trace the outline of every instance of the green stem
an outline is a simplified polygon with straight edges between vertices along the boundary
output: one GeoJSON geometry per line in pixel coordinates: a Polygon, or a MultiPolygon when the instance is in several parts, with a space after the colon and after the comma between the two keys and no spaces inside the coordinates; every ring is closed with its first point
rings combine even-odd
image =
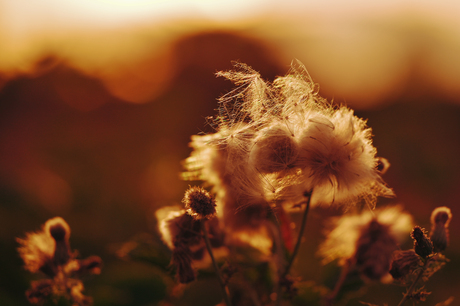
{"type": "Polygon", "coordinates": [[[430,260],[428,259],[426,259],[424,264],[420,271],[418,273],[415,280],[414,281],[398,305],[399,306],[405,305],[404,304],[412,293],[416,286],[426,269],[430,260]]]}
{"type": "MultiPolygon", "coordinates": [[[[281,279],[282,271],[284,264],[284,256],[285,252],[284,245],[280,236],[280,226],[281,226],[277,218],[275,218],[276,225],[270,222],[268,223],[269,227],[272,231],[272,235],[275,242],[277,256],[276,257],[277,259],[278,275],[280,281],[281,279]]],[[[282,282],[278,281],[276,285],[275,291],[276,295],[276,306],[279,306],[281,303],[282,288],[281,283],[282,282]]]]}
{"type": "Polygon", "coordinates": [[[202,230],[206,246],[207,249],[210,256],[217,276],[223,292],[225,302],[226,302],[227,306],[231,306],[232,305],[230,299],[228,289],[224,281],[220,272],[220,270],[214,257],[209,239],[208,232],[206,226],[206,220],[202,220],[201,225],[202,230]]]}
{"type": "Polygon", "coordinates": [[[311,199],[311,192],[310,194],[309,192],[308,197],[306,204],[307,204],[304,212],[297,241],[293,252],[284,272],[281,276],[283,278],[288,274],[291,268],[295,258],[299,250],[302,238],[306,223],[307,218],[309,211],[311,199]]]}
{"type": "Polygon", "coordinates": [[[288,263],[284,271],[285,272],[280,273],[278,282],[276,302],[275,305],[279,306],[280,304],[281,306],[282,294],[282,290],[281,281],[288,275],[294,261],[295,257],[296,257],[299,250],[303,234],[305,227],[308,214],[310,206],[312,192],[311,192],[306,195],[308,198],[306,202],[306,207],[303,216],[296,244],[288,263]]]}

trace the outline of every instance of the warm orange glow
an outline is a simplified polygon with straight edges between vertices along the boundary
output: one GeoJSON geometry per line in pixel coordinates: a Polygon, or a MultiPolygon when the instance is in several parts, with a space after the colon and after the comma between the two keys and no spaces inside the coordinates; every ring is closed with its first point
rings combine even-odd
{"type": "Polygon", "coordinates": [[[306,64],[314,79],[336,98],[363,108],[380,103],[389,96],[400,91],[414,66],[421,72],[417,77],[423,78],[424,82],[440,88],[453,98],[459,93],[455,80],[460,78],[460,62],[457,55],[460,51],[459,26],[456,14],[460,5],[455,1],[445,0],[440,3],[419,2],[415,11],[410,1],[332,3],[328,1],[312,1],[301,3],[293,0],[280,2],[255,0],[249,1],[232,1],[188,0],[176,1],[154,0],[97,0],[66,1],[48,0],[29,2],[24,0],[1,2],[0,18],[1,22],[0,39],[3,43],[0,52],[0,70],[8,77],[36,70],[35,62],[44,56],[53,55],[67,59],[76,67],[103,80],[108,89],[117,97],[131,102],[142,103],[158,95],[166,87],[174,69],[173,59],[168,58],[166,45],[183,34],[204,29],[224,28],[231,30],[243,30],[281,46],[285,62],[297,58],[306,64]]]}
{"type": "Polygon", "coordinates": [[[241,244],[250,246],[260,251],[264,255],[268,256],[271,254],[271,250],[273,245],[273,243],[268,232],[266,228],[262,227],[256,231],[249,232],[247,231],[242,231],[235,234],[229,239],[236,245],[241,244]]]}
{"type": "MultiPolygon", "coordinates": [[[[276,55],[287,67],[292,59],[297,58],[304,63],[315,82],[339,103],[346,103],[355,108],[369,108],[390,101],[412,82],[416,84],[412,90],[417,91],[421,85],[459,102],[460,52],[459,24],[455,14],[459,4],[453,0],[435,4],[420,2],[417,11],[409,10],[406,2],[365,3],[365,5],[333,4],[329,1],[311,1],[300,4],[295,1],[225,1],[99,0],[95,1],[45,0],[37,2],[22,0],[5,0],[0,2],[0,89],[10,80],[25,74],[35,77],[43,75],[61,65],[69,70],[55,72],[49,95],[56,95],[59,103],[81,112],[91,112],[99,109],[111,101],[122,101],[144,105],[155,101],[172,90],[186,64],[193,74],[195,68],[210,64],[200,57],[201,53],[221,55],[214,50],[216,36],[225,41],[228,37],[217,34],[194,49],[197,38],[190,34],[216,30],[245,35],[248,40],[258,38],[280,51],[276,55]],[[176,45],[177,41],[186,35],[190,35],[189,45],[176,45]]],[[[11,117],[10,128],[1,135],[4,148],[1,165],[10,186],[17,186],[28,196],[51,211],[64,211],[70,208],[75,191],[71,175],[64,176],[57,166],[32,154],[48,149],[35,145],[37,127],[47,125],[41,118],[17,117],[11,117]]],[[[181,187],[175,184],[180,167],[177,161],[186,156],[173,142],[170,136],[164,136],[158,146],[167,151],[167,156],[153,157],[143,175],[134,183],[145,199],[153,200],[178,194],[181,187]]],[[[191,87],[181,87],[181,103],[188,106],[196,101],[186,97],[191,87]]],[[[110,123],[104,124],[95,120],[89,130],[114,128],[110,123]]],[[[157,120],[155,133],[163,134],[164,123],[157,120]]],[[[221,68],[212,66],[208,77],[213,78],[212,73],[221,68]]],[[[169,114],[167,121],[173,122],[177,117],[169,114]]],[[[84,136],[79,136],[83,145],[88,141],[84,136]]],[[[230,49],[228,56],[239,59],[230,49]]],[[[225,91],[219,91],[211,99],[216,98],[225,91]]],[[[76,126],[70,129],[75,132],[81,128],[76,126]]]]}
{"type": "Polygon", "coordinates": [[[409,235],[413,220],[428,230],[436,250],[445,249],[449,268],[425,287],[433,292],[427,304],[442,303],[457,286],[457,274],[449,270],[460,252],[455,233],[460,230],[459,214],[460,150],[460,33],[460,0],[397,0],[375,1],[353,0],[0,0],[0,236],[3,253],[0,268],[6,281],[0,291],[0,304],[23,305],[25,285],[32,280],[29,293],[48,294],[55,284],[77,305],[87,301],[80,280],[65,282],[78,273],[101,274],[101,259],[105,265],[100,279],[87,284],[95,305],[215,304],[222,300],[208,250],[212,251],[235,304],[290,303],[284,298],[297,292],[294,302],[309,305],[321,296],[331,302],[332,280],[339,278],[336,263],[344,264],[344,279],[350,262],[356,267],[337,298],[383,303],[400,296],[404,288],[370,290],[360,299],[356,272],[385,278],[377,269],[364,273],[370,256],[387,253],[377,265],[385,268],[397,240],[403,252],[412,247],[409,235]],[[188,185],[205,187],[216,198],[217,218],[196,222],[180,202],[188,185]],[[24,235],[59,214],[72,226],[73,249],[68,242],[70,226],[47,222],[41,231],[24,235]],[[233,60],[255,69],[237,71],[236,85],[221,76],[229,75],[233,60]],[[434,206],[451,207],[438,217],[430,232],[429,215],[434,206]],[[324,236],[329,217],[341,214],[339,204],[348,211],[324,236]],[[379,162],[383,156],[392,165],[384,176],[379,162]],[[299,214],[308,202],[310,208],[305,223],[299,214]],[[258,85],[245,88],[245,74],[258,85]],[[198,278],[194,284],[176,286],[176,280],[186,282],[198,278]],[[206,246],[203,233],[207,232],[212,247],[206,246]],[[42,280],[28,272],[46,273],[42,280]],[[329,265],[322,268],[319,253],[329,265]],[[317,96],[326,98],[320,103],[313,103],[317,96]],[[298,59],[307,71],[295,66],[298,59]],[[395,192],[397,198],[381,199],[395,192]],[[451,213],[455,217],[447,230],[451,213]],[[20,255],[26,267],[21,268],[20,255]]]}

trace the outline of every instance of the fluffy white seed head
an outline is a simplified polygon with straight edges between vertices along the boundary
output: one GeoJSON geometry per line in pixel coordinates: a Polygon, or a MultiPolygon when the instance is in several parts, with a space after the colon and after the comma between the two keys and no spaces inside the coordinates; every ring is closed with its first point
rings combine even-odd
{"type": "Polygon", "coordinates": [[[326,239],[320,247],[318,253],[323,259],[323,263],[327,263],[339,258],[339,264],[343,264],[349,259],[353,257],[355,253],[358,240],[363,233],[372,221],[377,222],[387,228],[389,233],[396,241],[400,243],[409,237],[408,233],[410,232],[413,226],[412,216],[404,211],[402,207],[398,205],[396,206],[391,206],[376,210],[375,213],[367,209],[364,213],[358,214],[349,214],[332,220],[331,229],[326,235],[326,239]]]}
{"type": "Polygon", "coordinates": [[[365,121],[353,115],[353,111],[345,107],[341,107],[330,116],[319,116],[307,118],[308,123],[299,138],[300,153],[297,165],[304,170],[306,184],[314,190],[312,203],[349,203],[364,194],[372,192],[370,187],[377,181],[381,181],[376,168],[377,164],[376,151],[371,142],[371,130],[366,125],[365,121]]]}
{"type": "Polygon", "coordinates": [[[277,123],[258,132],[258,136],[254,140],[254,144],[249,155],[249,161],[250,165],[262,173],[272,173],[287,170],[294,167],[299,151],[298,146],[291,131],[287,129],[286,125],[277,123]]]}
{"type": "MultiPolygon", "coordinates": [[[[318,94],[318,86],[314,83],[303,65],[296,62],[286,76],[276,78],[273,83],[264,81],[258,72],[243,64],[237,63],[234,71],[217,73],[236,83],[237,88],[220,98],[219,115],[214,122],[218,124],[215,134],[192,137],[192,153],[185,163],[186,172],[183,177],[189,180],[203,180],[216,196],[218,216],[224,219],[224,223],[239,226],[240,222],[235,222],[236,216],[251,206],[260,207],[269,207],[269,202],[298,204],[305,200],[305,195],[313,190],[311,205],[324,203],[352,205],[363,201],[374,208],[377,196],[393,196],[391,189],[387,188],[380,176],[384,172],[379,165],[371,138],[371,130],[362,119],[354,116],[353,111],[345,107],[334,107],[318,94]]],[[[250,213],[246,219],[251,224],[263,219],[263,208],[260,215],[250,213]]]]}

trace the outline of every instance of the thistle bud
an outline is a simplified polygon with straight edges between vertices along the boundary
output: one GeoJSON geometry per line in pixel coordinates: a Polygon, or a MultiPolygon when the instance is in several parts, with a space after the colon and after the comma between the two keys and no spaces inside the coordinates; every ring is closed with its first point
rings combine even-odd
{"type": "Polygon", "coordinates": [[[395,280],[403,279],[420,264],[420,259],[413,249],[409,250],[403,250],[405,251],[398,250],[393,253],[393,260],[391,264],[391,268],[389,272],[395,280]]]}
{"type": "Polygon", "coordinates": [[[447,207],[439,207],[432,211],[431,220],[432,227],[430,237],[432,241],[435,252],[440,252],[445,250],[449,243],[449,233],[448,226],[452,217],[451,210],[447,207]]]}
{"type": "Polygon", "coordinates": [[[382,175],[386,173],[388,170],[390,166],[390,164],[388,160],[386,158],[378,157],[377,160],[376,170],[382,175]]]}
{"type": "Polygon", "coordinates": [[[425,258],[433,253],[433,245],[430,239],[427,237],[424,229],[418,226],[415,226],[412,231],[411,234],[412,239],[414,239],[414,249],[417,254],[423,258],[427,259],[425,258]]]}
{"type": "Polygon", "coordinates": [[[185,208],[188,214],[196,220],[209,219],[213,218],[216,214],[216,205],[215,201],[211,196],[209,192],[204,189],[200,187],[190,187],[186,192],[182,201],[185,205],[185,208]]]}
{"type": "Polygon", "coordinates": [[[63,265],[67,263],[71,257],[71,253],[69,243],[70,232],[70,228],[66,222],[60,217],[56,217],[47,221],[45,225],[50,235],[55,241],[54,261],[57,266],[63,265]]]}

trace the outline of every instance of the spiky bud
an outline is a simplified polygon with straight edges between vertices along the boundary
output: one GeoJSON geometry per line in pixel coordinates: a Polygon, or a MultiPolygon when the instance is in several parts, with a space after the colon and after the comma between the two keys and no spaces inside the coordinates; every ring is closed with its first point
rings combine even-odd
{"type": "Polygon", "coordinates": [[[200,187],[190,187],[186,192],[182,201],[185,205],[185,208],[188,214],[197,220],[205,219],[209,219],[213,218],[216,214],[216,204],[214,199],[209,192],[204,189],[200,187]]]}
{"type": "Polygon", "coordinates": [[[447,247],[449,243],[449,233],[448,226],[452,217],[451,210],[447,207],[439,207],[432,211],[431,220],[432,227],[430,237],[433,243],[434,251],[436,252],[440,252],[444,251],[447,247]]]}
{"type": "Polygon", "coordinates": [[[431,241],[427,236],[424,229],[418,226],[415,226],[412,231],[411,234],[412,239],[414,239],[414,249],[416,253],[420,256],[425,259],[425,258],[433,253],[433,245],[431,241]]]}

